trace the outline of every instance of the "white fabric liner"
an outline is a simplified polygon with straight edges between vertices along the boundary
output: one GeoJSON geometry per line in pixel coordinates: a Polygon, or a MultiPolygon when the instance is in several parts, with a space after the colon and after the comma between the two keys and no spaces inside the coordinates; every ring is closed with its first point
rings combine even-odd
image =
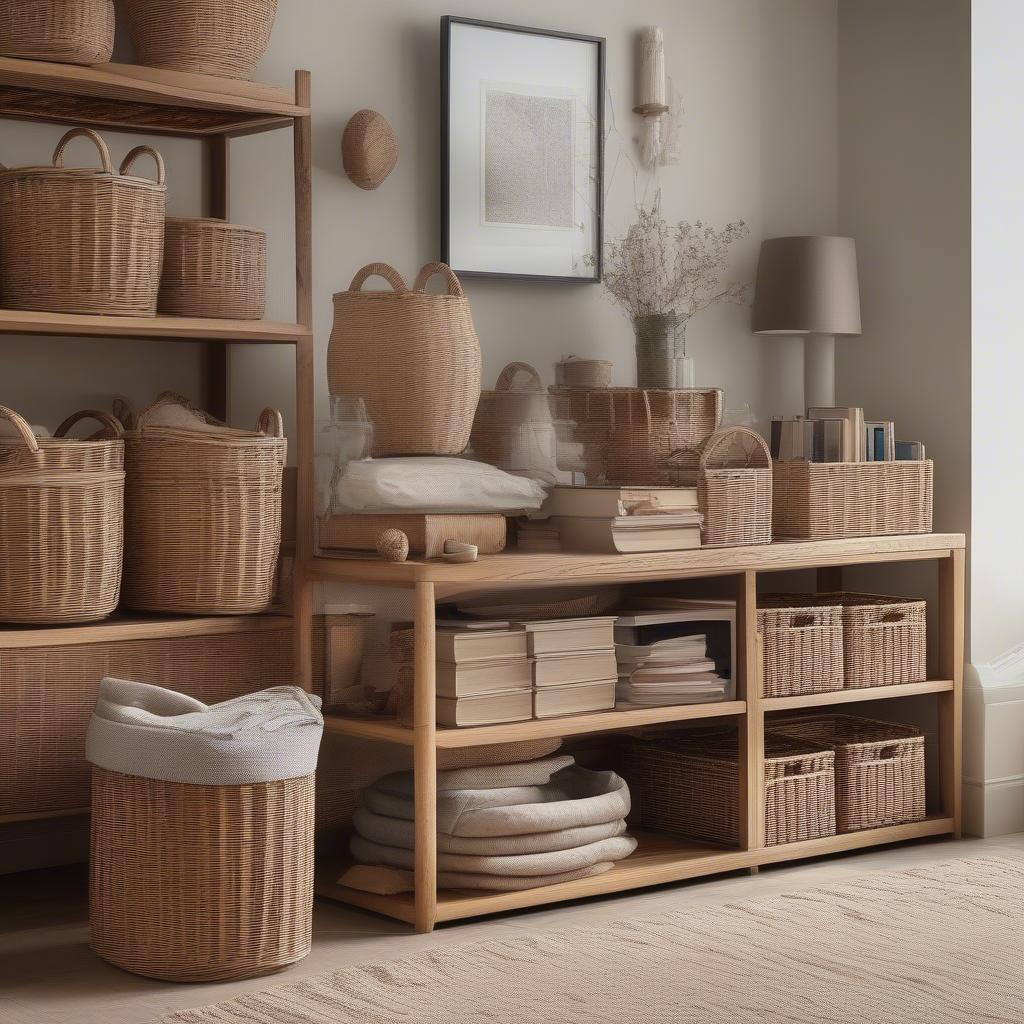
{"type": "MultiPolygon", "coordinates": [[[[570,755],[557,755],[536,760],[509,764],[466,767],[437,772],[437,789],[441,791],[506,789],[512,787],[539,786],[549,783],[555,773],[574,764],[574,757],[570,755]]],[[[412,772],[399,772],[384,777],[374,784],[379,791],[394,795],[411,797],[415,791],[412,772]]]]}
{"type": "MultiPolygon", "coordinates": [[[[602,874],[612,869],[613,863],[605,862],[575,871],[571,871],[555,875],[527,877],[475,874],[445,871],[438,872],[437,881],[439,888],[456,889],[477,889],[495,891],[517,891],[570,881],[602,874]]],[[[414,872],[380,866],[356,865],[347,870],[339,879],[339,884],[369,892],[391,894],[414,891],[414,872]]]]}
{"type": "Polygon", "coordinates": [[[323,726],[320,698],[293,686],[274,687],[210,706],[182,693],[145,683],[104,678],[86,737],[86,758],[92,764],[114,772],[165,781],[202,785],[243,785],[303,777],[315,771],[323,726]]]}

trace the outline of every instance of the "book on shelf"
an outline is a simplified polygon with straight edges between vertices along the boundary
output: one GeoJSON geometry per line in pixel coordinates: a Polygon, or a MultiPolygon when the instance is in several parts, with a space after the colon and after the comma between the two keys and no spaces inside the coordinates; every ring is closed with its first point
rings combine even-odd
{"type": "Polygon", "coordinates": [[[863,407],[812,407],[807,410],[807,417],[812,420],[821,420],[840,419],[848,422],[848,429],[844,430],[843,455],[842,462],[853,462],[866,461],[865,421],[863,407]]]}
{"type": "Polygon", "coordinates": [[[611,679],[615,677],[617,670],[616,652],[611,648],[604,650],[597,650],[564,654],[540,654],[532,660],[534,686],[541,687],[567,685],[611,679]]]}
{"type": "Polygon", "coordinates": [[[584,517],[557,517],[553,521],[558,526],[563,550],[602,554],[633,553],[686,550],[700,547],[702,516],[695,510],[662,515],[639,515],[598,518],[584,517]]]}
{"type": "Polygon", "coordinates": [[[771,424],[770,450],[773,458],[778,461],[803,460],[817,462],[837,462],[850,461],[847,457],[851,451],[850,438],[850,424],[848,420],[837,418],[774,417],[771,424]]]}
{"type": "Polygon", "coordinates": [[[872,462],[895,461],[894,425],[892,421],[866,421],[865,426],[865,461],[872,462]]]}
{"type": "Polygon", "coordinates": [[[895,459],[898,461],[924,461],[926,458],[926,451],[925,446],[922,442],[916,441],[895,441],[895,459]]]}
{"type": "Polygon", "coordinates": [[[528,648],[526,632],[517,624],[514,629],[511,623],[500,629],[494,623],[480,624],[492,627],[487,629],[476,628],[461,624],[453,627],[443,620],[437,624],[435,635],[435,656],[438,661],[460,664],[470,662],[491,661],[516,657],[526,658],[528,648]]]}
{"type": "Polygon", "coordinates": [[[660,678],[679,681],[696,680],[713,675],[717,677],[716,662],[710,658],[702,657],[696,660],[675,662],[663,661],[649,661],[638,664],[621,661],[617,662],[619,673],[635,680],[655,680],[660,678]]]}
{"type": "Polygon", "coordinates": [[[703,633],[690,636],[671,638],[646,645],[616,644],[615,653],[619,664],[666,663],[686,663],[705,660],[706,644],[706,637],[703,633]]]}
{"type": "Polygon", "coordinates": [[[584,618],[527,621],[522,623],[528,638],[528,652],[532,658],[547,654],[565,654],[598,650],[612,650],[614,646],[614,630],[617,616],[593,616],[584,618]]]}
{"type": "Polygon", "coordinates": [[[539,552],[558,552],[562,550],[562,546],[558,527],[546,520],[520,520],[516,524],[516,542],[517,548],[524,551],[539,552]]]}
{"type": "Polygon", "coordinates": [[[610,518],[632,515],[671,513],[697,508],[698,504],[696,487],[684,487],[590,486],[584,487],[554,486],[538,513],[542,516],[610,518]]]}
{"type": "Polygon", "coordinates": [[[436,691],[438,696],[449,698],[457,698],[518,689],[529,687],[533,682],[531,662],[524,656],[520,657],[456,664],[439,660],[435,666],[436,691]]]}
{"type": "Polygon", "coordinates": [[[456,698],[437,697],[436,702],[436,718],[439,725],[453,727],[498,724],[527,720],[533,717],[533,687],[456,698]]]}
{"type": "Polygon", "coordinates": [[[534,717],[539,719],[607,710],[613,710],[616,702],[616,682],[613,678],[558,686],[540,687],[533,691],[534,717]]]}
{"type": "Polygon", "coordinates": [[[319,523],[319,547],[326,549],[337,549],[351,551],[375,551],[379,533],[388,528],[399,529],[407,535],[411,554],[428,558],[440,557],[443,553],[444,541],[449,540],[476,545],[480,554],[494,554],[502,551],[506,543],[506,518],[499,514],[338,514],[326,516],[319,523]]]}

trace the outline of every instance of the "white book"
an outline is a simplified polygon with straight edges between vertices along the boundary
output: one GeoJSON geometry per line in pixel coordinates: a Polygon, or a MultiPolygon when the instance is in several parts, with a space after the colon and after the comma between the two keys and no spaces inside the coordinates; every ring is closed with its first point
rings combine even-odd
{"type": "Polygon", "coordinates": [[[488,661],[463,662],[458,664],[438,661],[435,667],[436,691],[438,696],[455,699],[460,697],[525,688],[532,684],[532,665],[525,655],[517,658],[488,661]]]}
{"type": "Polygon", "coordinates": [[[505,691],[454,699],[438,697],[436,701],[436,715],[438,724],[451,727],[493,724],[526,720],[531,719],[533,712],[533,692],[531,687],[519,690],[505,691]]]}
{"type": "Polygon", "coordinates": [[[698,504],[696,487],[576,487],[554,486],[550,491],[540,511],[540,515],[582,517],[617,517],[638,514],[675,512],[685,509],[696,509],[698,504]]]}
{"type": "Polygon", "coordinates": [[[616,697],[616,684],[614,678],[562,686],[536,688],[534,692],[534,717],[538,719],[566,715],[592,712],[614,709],[616,697]]]}

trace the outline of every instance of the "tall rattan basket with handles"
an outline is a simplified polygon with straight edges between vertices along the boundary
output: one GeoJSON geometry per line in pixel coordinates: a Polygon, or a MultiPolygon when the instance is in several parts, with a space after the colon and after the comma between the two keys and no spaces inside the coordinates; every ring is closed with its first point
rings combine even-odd
{"type": "MultiPolygon", "coordinates": [[[[698,502],[703,515],[702,546],[738,546],[770,543],[772,539],[772,491],[773,481],[769,449],[759,434],[745,427],[731,427],[715,432],[701,447],[698,459],[698,502]]],[[[684,451],[683,456],[688,462],[690,453],[684,451]]]]}
{"type": "Polygon", "coordinates": [[[0,168],[0,304],[8,308],[82,314],[154,316],[156,309],[163,254],[166,191],[164,165],[159,153],[146,145],[133,148],[115,173],[108,148],[101,137],[91,129],[75,128],[64,135],[56,147],[51,167],[0,168]],[[101,169],[64,168],[64,151],[73,138],[90,138],[100,155],[101,169]],[[157,165],[155,181],[128,173],[141,155],[149,155],[157,165]]]}
{"type": "Polygon", "coordinates": [[[372,456],[425,455],[457,455],[467,447],[480,394],[481,355],[468,300],[455,273],[443,263],[428,263],[420,271],[411,291],[395,269],[381,262],[365,266],[355,275],[349,289],[334,295],[334,323],[326,362],[330,395],[362,398],[375,428],[372,456]],[[363,284],[374,275],[383,277],[392,288],[385,291],[362,291],[363,284]],[[436,274],[442,275],[448,287],[442,295],[425,291],[427,281],[436,274]]]}
{"type": "Polygon", "coordinates": [[[76,413],[61,424],[52,438],[36,438],[27,422],[14,411],[0,405],[0,419],[14,425],[16,436],[0,436],[0,623],[53,624],[95,621],[109,616],[117,606],[121,579],[124,482],[124,447],[120,425],[108,414],[91,410],[76,413]],[[104,438],[74,440],[65,436],[76,422],[89,417],[102,423],[104,438]]]}
{"type": "Polygon", "coordinates": [[[115,30],[115,12],[113,0],[5,0],[0,6],[0,52],[3,56],[84,65],[95,65],[109,62],[113,53],[115,30]]]}
{"type": "Polygon", "coordinates": [[[168,404],[183,404],[181,397],[166,394],[138,417],[136,429],[126,436],[125,562],[123,601],[125,607],[141,611],[193,614],[246,614],[265,611],[271,604],[281,533],[282,483],[287,446],[280,412],[264,409],[255,432],[222,429],[207,431],[152,425],[154,411],[168,404]]]}

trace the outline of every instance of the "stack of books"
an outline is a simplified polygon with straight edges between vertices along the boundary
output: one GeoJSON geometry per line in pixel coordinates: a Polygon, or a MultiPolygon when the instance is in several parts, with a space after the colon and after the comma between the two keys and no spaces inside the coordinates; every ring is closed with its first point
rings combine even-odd
{"type": "Polygon", "coordinates": [[[896,441],[894,421],[866,421],[862,407],[821,407],[808,409],[806,417],[772,417],[770,445],[772,457],[779,461],[846,462],[917,461],[925,459],[924,445],[919,442],[896,441]]]}
{"type": "Polygon", "coordinates": [[[700,546],[703,517],[699,514],[696,488],[636,487],[577,487],[557,486],[552,489],[538,514],[556,531],[562,550],[605,554],[684,550],[700,546]]]}
{"type": "Polygon", "coordinates": [[[562,548],[558,528],[548,520],[542,519],[520,519],[516,525],[516,545],[520,550],[534,552],[560,552],[562,548]]]}
{"type": "Polygon", "coordinates": [[[614,615],[582,618],[522,622],[528,641],[528,650],[533,662],[534,703],[533,714],[537,719],[613,709],[615,705],[616,663],[614,644],[614,615]]]}

